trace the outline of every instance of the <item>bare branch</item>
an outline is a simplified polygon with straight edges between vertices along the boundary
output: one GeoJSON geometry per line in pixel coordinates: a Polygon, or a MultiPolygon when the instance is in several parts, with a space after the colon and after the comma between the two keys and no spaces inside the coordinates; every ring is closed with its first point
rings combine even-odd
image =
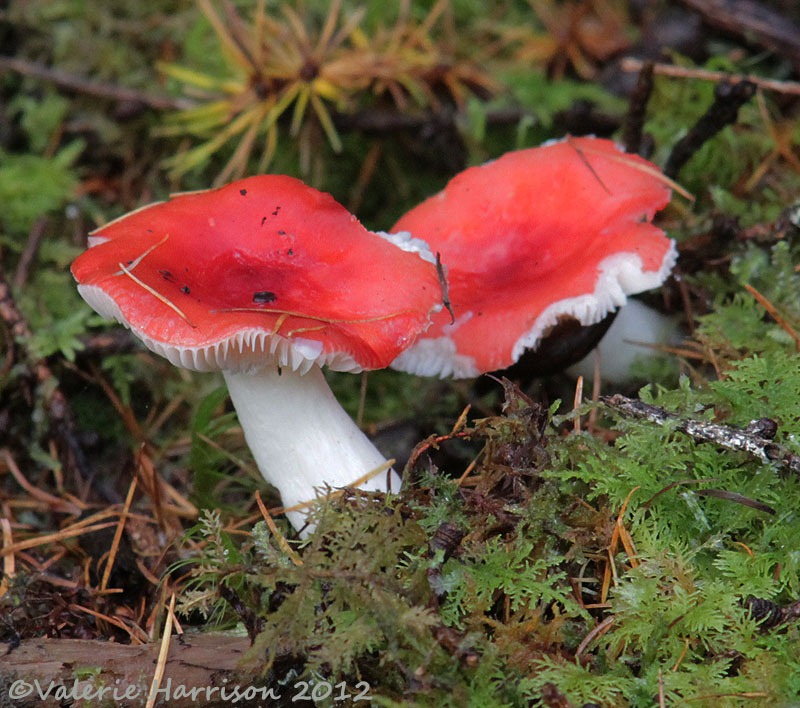
{"type": "Polygon", "coordinates": [[[8,70],[53,83],[62,88],[119,102],[139,103],[157,110],[183,110],[193,107],[194,103],[184,98],[175,98],[150,94],[113,84],[98,82],[16,57],[0,56],[0,70],[8,70]]]}
{"type": "Polygon", "coordinates": [[[604,404],[628,417],[643,419],[661,425],[672,425],[675,429],[688,435],[699,442],[711,442],[727,450],[742,451],[766,463],[773,462],[796,473],[800,473],[800,456],[772,439],[777,428],[773,421],[766,419],[754,421],[745,429],[702,421],[681,418],[660,407],[651,405],[619,394],[600,398],[604,404]]]}

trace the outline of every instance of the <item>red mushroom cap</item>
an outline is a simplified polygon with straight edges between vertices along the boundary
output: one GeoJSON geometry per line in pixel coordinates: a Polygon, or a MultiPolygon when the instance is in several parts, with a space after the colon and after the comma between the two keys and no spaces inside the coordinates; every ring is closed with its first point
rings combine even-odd
{"type": "Polygon", "coordinates": [[[385,367],[428,326],[430,313],[442,298],[435,266],[416,253],[417,242],[395,243],[368,231],[335,199],[287,176],[265,175],[244,179],[218,189],[175,196],[168,201],[144,207],[93,232],[89,248],[71,266],[83,297],[101,314],[124,323],[153,350],[178,365],[199,370],[227,369],[245,371],[263,366],[266,361],[304,371],[315,363],[349,371],[385,367]]]}
{"type": "Polygon", "coordinates": [[[637,156],[625,154],[610,141],[592,138],[570,138],[535,148],[512,152],[482,166],[470,168],[454,177],[443,190],[407,213],[395,225],[392,231],[406,231],[426,241],[440,255],[447,272],[454,323],[447,312],[438,313],[430,330],[395,362],[395,368],[425,375],[466,377],[511,366],[526,349],[533,348],[562,317],[573,317],[585,325],[595,323],[624,303],[627,295],[657,287],[666,279],[676,259],[675,244],[650,222],[655,212],[669,202],[671,191],[657,167],[637,156]]]}

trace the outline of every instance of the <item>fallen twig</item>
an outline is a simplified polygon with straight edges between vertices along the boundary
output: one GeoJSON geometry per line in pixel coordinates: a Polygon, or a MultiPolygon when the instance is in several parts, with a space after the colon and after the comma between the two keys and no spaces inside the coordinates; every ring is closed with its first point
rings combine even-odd
{"type": "Polygon", "coordinates": [[[12,283],[13,289],[18,291],[22,289],[27,281],[30,270],[35,260],[42,242],[46,234],[50,222],[47,217],[43,216],[37,219],[30,230],[25,247],[20,256],[15,274],[12,283]]]}
{"type": "Polygon", "coordinates": [[[648,157],[643,150],[643,132],[646,114],[646,109],[651,96],[654,84],[654,63],[651,61],[642,63],[636,86],[630,97],[628,108],[624,122],[622,140],[626,152],[648,157]]]}
{"type": "Polygon", "coordinates": [[[755,95],[756,87],[752,82],[746,80],[733,83],[725,81],[715,85],[714,100],[707,110],[678,142],[673,147],[663,171],[666,176],[672,179],[676,179],[681,169],[700,148],[705,143],[727,126],[736,122],[739,109],[755,95]]]}
{"type": "MultiPolygon", "coordinates": [[[[696,79],[717,82],[725,82],[734,83],[746,81],[756,85],[759,89],[772,91],[785,94],[800,95],[800,82],[768,79],[754,74],[737,74],[691,67],[686,67],[663,63],[654,63],[653,68],[654,74],[673,78],[696,79]]],[[[640,72],[646,63],[638,58],[628,57],[622,60],[621,65],[622,70],[632,72],[640,72]]]]}
{"type": "Polygon", "coordinates": [[[157,96],[133,89],[108,83],[98,82],[16,57],[6,56],[0,56],[0,69],[9,70],[22,74],[53,83],[62,88],[85,94],[120,102],[138,103],[157,110],[184,110],[195,106],[194,102],[184,98],[175,98],[167,96],[157,96]]]}
{"type": "Polygon", "coordinates": [[[725,449],[744,452],[766,463],[775,463],[796,473],[800,473],[800,457],[785,446],[775,442],[770,435],[774,432],[774,427],[765,425],[760,421],[754,421],[745,429],[702,421],[681,418],[659,407],[619,394],[600,398],[601,402],[626,416],[645,420],[662,425],[673,425],[674,429],[684,433],[700,442],[711,442],[725,449]],[[768,431],[766,435],[761,431],[768,431]]]}
{"type": "Polygon", "coordinates": [[[796,349],[800,350],[800,335],[789,323],[786,318],[781,315],[776,306],[754,287],[746,283],[744,287],[757,301],[784,331],[794,340],[796,349]]]}

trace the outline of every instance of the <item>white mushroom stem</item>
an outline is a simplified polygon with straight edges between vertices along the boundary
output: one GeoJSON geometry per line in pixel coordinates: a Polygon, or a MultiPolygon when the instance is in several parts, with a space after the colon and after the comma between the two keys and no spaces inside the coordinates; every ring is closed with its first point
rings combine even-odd
{"type": "MultiPolygon", "coordinates": [[[[281,370],[268,366],[255,373],[233,373],[225,371],[224,376],[248,445],[265,480],[279,490],[284,508],[311,500],[330,489],[348,486],[368,473],[386,465],[386,460],[335,399],[319,367],[315,366],[302,375],[287,368],[281,370]]],[[[375,491],[400,491],[400,477],[392,470],[385,470],[358,485],[359,489],[375,491]]],[[[289,520],[297,530],[305,528],[306,510],[286,513],[289,520]]]]}
{"type": "Polygon", "coordinates": [[[676,319],[666,316],[634,299],[629,299],[625,305],[620,308],[615,319],[597,347],[597,354],[592,352],[567,370],[569,374],[577,378],[579,374],[589,381],[595,376],[595,356],[600,355],[600,376],[603,381],[616,384],[625,383],[631,381],[631,370],[634,363],[638,358],[654,357],[658,354],[658,346],[673,344],[679,340],[679,333],[676,319]]]}

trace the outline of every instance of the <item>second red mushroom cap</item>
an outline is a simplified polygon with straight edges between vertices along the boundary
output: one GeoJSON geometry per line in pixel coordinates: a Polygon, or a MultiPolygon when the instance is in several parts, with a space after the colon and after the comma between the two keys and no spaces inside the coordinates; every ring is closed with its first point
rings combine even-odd
{"type": "Polygon", "coordinates": [[[468,377],[512,366],[526,349],[534,349],[549,330],[564,318],[574,318],[584,325],[594,324],[624,303],[628,295],[657,287],[666,279],[676,260],[675,244],[650,222],[656,211],[668,204],[672,190],[656,166],[640,157],[625,154],[608,139],[571,138],[539,147],[512,152],[482,166],[469,168],[452,179],[441,193],[431,197],[402,217],[392,228],[425,240],[434,252],[438,252],[447,271],[454,322],[444,310],[435,317],[433,326],[392,365],[396,368],[422,375],[468,377]]]}

